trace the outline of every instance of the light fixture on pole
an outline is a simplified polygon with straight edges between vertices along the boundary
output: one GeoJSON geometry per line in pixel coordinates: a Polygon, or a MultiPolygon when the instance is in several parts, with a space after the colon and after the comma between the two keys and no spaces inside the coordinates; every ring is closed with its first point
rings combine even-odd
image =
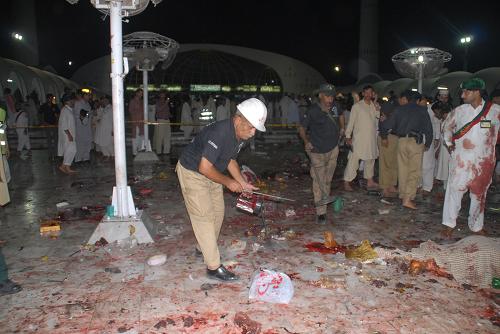
{"type": "Polygon", "coordinates": [[[340,72],[341,68],[339,65],[335,65],[333,68],[335,72],[338,72],[336,73],[340,72]]]}
{"type": "Polygon", "coordinates": [[[468,50],[469,46],[472,41],[472,36],[464,36],[466,37],[462,37],[460,40],[461,45],[464,47],[464,55],[463,70],[466,71],[467,71],[468,67],[468,50]]]}
{"type": "Polygon", "coordinates": [[[19,40],[19,41],[23,40],[23,35],[20,34],[16,32],[14,33],[12,33],[12,37],[15,39],[19,40]]]}
{"type": "Polygon", "coordinates": [[[174,40],[152,32],[135,32],[123,37],[123,46],[124,54],[128,59],[131,64],[135,64],[136,69],[143,72],[143,96],[144,118],[144,139],[142,145],[142,149],[135,157],[134,162],[158,161],[159,159],[152,150],[149,138],[148,119],[148,72],[153,71],[158,62],[163,62],[162,69],[168,68],[173,61],[179,48],[179,44],[174,40]]]}
{"type": "MultiPolygon", "coordinates": [[[[124,62],[122,44],[122,18],[135,15],[145,10],[150,0],[90,0],[93,6],[110,17],[111,74],[112,92],[113,126],[115,158],[115,171],[116,185],[113,189],[112,203],[114,211],[113,217],[105,216],[89,239],[88,243],[93,244],[102,237],[109,242],[126,239],[133,236],[139,243],[148,243],[153,242],[150,231],[153,229],[149,223],[143,220],[145,216],[142,211],[136,211],[130,187],[127,184],[124,107],[124,98],[123,79],[128,71],[128,63],[124,62]]],[[[70,4],[76,4],[77,0],[67,0],[70,4]]],[[[162,0],[152,0],[155,5],[162,0]]]]}
{"type": "Polygon", "coordinates": [[[443,67],[446,62],[450,61],[452,57],[450,53],[435,48],[425,47],[415,47],[417,48],[412,48],[397,54],[392,57],[392,61],[397,71],[403,76],[413,78],[418,80],[418,90],[421,94],[423,91],[423,79],[442,74],[447,71],[443,67]]]}

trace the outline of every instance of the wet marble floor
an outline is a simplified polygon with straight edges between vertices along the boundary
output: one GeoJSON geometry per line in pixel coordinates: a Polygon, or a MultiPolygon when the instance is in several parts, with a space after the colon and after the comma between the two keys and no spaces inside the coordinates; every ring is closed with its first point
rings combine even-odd
{"type": "MultiPolygon", "coordinates": [[[[406,250],[428,240],[445,243],[440,237],[440,224],[443,195],[438,185],[430,197],[418,197],[419,211],[404,210],[397,202],[391,205],[380,202],[380,198],[357,187],[352,194],[340,191],[342,166],[338,167],[332,193],[343,198],[344,206],[340,212],[328,211],[328,225],[316,225],[306,161],[297,144],[257,145],[257,152],[243,151],[239,163],[250,165],[263,180],[263,191],[292,198],[296,202],[266,203],[266,222],[270,233],[266,238],[259,235],[262,223],[259,218],[235,209],[235,195],[225,192],[226,215],[219,242],[223,261],[242,278],[237,283],[223,284],[206,279],[203,261],[193,253],[195,242],[174,171],[178,146],[171,156],[162,156],[159,163],[151,165],[129,163],[128,173],[135,203],[155,223],[154,244],[132,246],[125,243],[93,247],[85,246],[110,201],[114,178],[113,165],[94,156],[91,163],[74,166],[80,172],[73,176],[62,175],[57,169],[57,163],[49,160],[44,150],[37,150],[27,159],[11,158],[12,181],[10,185],[12,202],[0,210],[0,239],[6,241],[3,251],[8,263],[11,278],[23,286],[23,291],[15,295],[0,297],[0,333],[500,333],[500,327],[491,320],[500,309],[482,290],[429,274],[412,277],[398,263],[364,264],[347,259],[341,254],[324,254],[308,251],[304,244],[323,241],[323,231],[333,231],[338,244],[355,245],[366,239],[373,243],[406,250]],[[287,273],[292,279],[295,294],[289,304],[281,305],[249,300],[248,295],[252,277],[261,268],[287,273]],[[57,238],[44,237],[39,234],[41,221],[60,218],[61,232],[57,238]],[[145,262],[154,254],[167,254],[167,263],[153,268],[145,262]],[[67,207],[57,210],[56,203],[69,202],[67,207]],[[283,231],[294,232],[283,237],[283,231]]],[[[499,214],[487,213],[486,228],[491,237],[500,237],[499,214]]],[[[466,214],[463,210],[455,236],[457,240],[470,234],[466,225],[466,214]]],[[[490,192],[489,205],[498,205],[498,193],[490,192]]]]}

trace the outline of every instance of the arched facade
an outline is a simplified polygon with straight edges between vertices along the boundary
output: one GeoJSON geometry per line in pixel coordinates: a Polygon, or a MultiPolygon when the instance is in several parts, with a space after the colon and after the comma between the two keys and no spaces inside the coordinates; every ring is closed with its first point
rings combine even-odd
{"type": "Polygon", "coordinates": [[[50,72],[44,71],[37,68],[28,66],[16,61],[4,58],[0,58],[0,83],[1,87],[0,96],[3,96],[3,89],[7,87],[11,89],[11,93],[21,95],[22,99],[25,100],[27,95],[34,91],[38,94],[38,98],[42,103],[45,102],[45,95],[51,93],[58,97],[62,96],[64,92],[64,87],[68,87],[71,89],[78,89],[79,84],[50,72]]]}
{"type": "MultiPolygon", "coordinates": [[[[295,59],[282,55],[270,52],[248,48],[235,46],[215,44],[184,44],[179,48],[178,55],[186,52],[190,52],[196,50],[208,50],[236,56],[267,66],[271,71],[262,74],[264,79],[274,73],[278,74],[281,84],[282,92],[299,93],[310,93],[326,80],[319,72],[310,66],[295,59]]],[[[83,66],[77,70],[71,79],[82,84],[94,87],[105,92],[111,93],[111,81],[109,76],[110,66],[110,56],[104,56],[93,61],[83,66]]]]}
{"type": "MultiPolygon", "coordinates": [[[[450,92],[450,96],[454,99],[458,99],[460,92],[459,86],[463,81],[473,77],[479,77],[485,81],[488,95],[495,89],[500,87],[500,67],[491,67],[473,73],[461,71],[451,72],[437,77],[424,79],[423,84],[423,93],[432,97],[436,95],[440,87],[446,87],[450,92]]],[[[410,78],[402,78],[391,81],[382,80],[377,81],[375,76],[366,77],[359,81],[357,84],[340,88],[342,92],[354,90],[359,91],[360,87],[370,82],[377,92],[380,97],[388,96],[391,89],[395,94],[399,94],[407,89],[416,89],[418,85],[418,81],[410,78]]]]}

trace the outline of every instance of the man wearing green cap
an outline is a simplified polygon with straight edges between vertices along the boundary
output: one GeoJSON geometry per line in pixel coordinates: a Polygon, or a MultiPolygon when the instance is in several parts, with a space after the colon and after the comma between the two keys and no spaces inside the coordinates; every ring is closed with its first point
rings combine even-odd
{"type": "Polygon", "coordinates": [[[445,121],[443,133],[444,142],[451,154],[450,163],[450,174],[448,180],[443,211],[443,223],[446,227],[442,235],[446,237],[451,237],[461,206],[461,201],[464,194],[469,190],[470,202],[468,224],[471,231],[483,234],[484,209],[487,191],[490,185],[495,164],[495,145],[497,141],[500,124],[500,106],[486,101],[482,98],[482,93],[485,89],[485,82],[478,78],[473,78],[461,84],[463,104],[452,111],[445,121]]]}

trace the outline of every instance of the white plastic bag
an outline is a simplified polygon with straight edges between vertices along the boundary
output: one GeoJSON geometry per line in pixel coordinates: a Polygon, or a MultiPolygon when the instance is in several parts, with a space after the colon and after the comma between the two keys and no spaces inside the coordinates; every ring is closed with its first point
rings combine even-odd
{"type": "Polygon", "coordinates": [[[255,184],[258,180],[258,178],[254,171],[249,168],[248,166],[244,165],[242,165],[241,168],[241,173],[245,182],[252,184],[255,184]]]}
{"type": "Polygon", "coordinates": [[[266,302],[288,304],[291,299],[292,299],[294,292],[293,286],[290,278],[286,274],[264,269],[255,275],[252,281],[249,293],[249,299],[254,299],[266,302]]]}

